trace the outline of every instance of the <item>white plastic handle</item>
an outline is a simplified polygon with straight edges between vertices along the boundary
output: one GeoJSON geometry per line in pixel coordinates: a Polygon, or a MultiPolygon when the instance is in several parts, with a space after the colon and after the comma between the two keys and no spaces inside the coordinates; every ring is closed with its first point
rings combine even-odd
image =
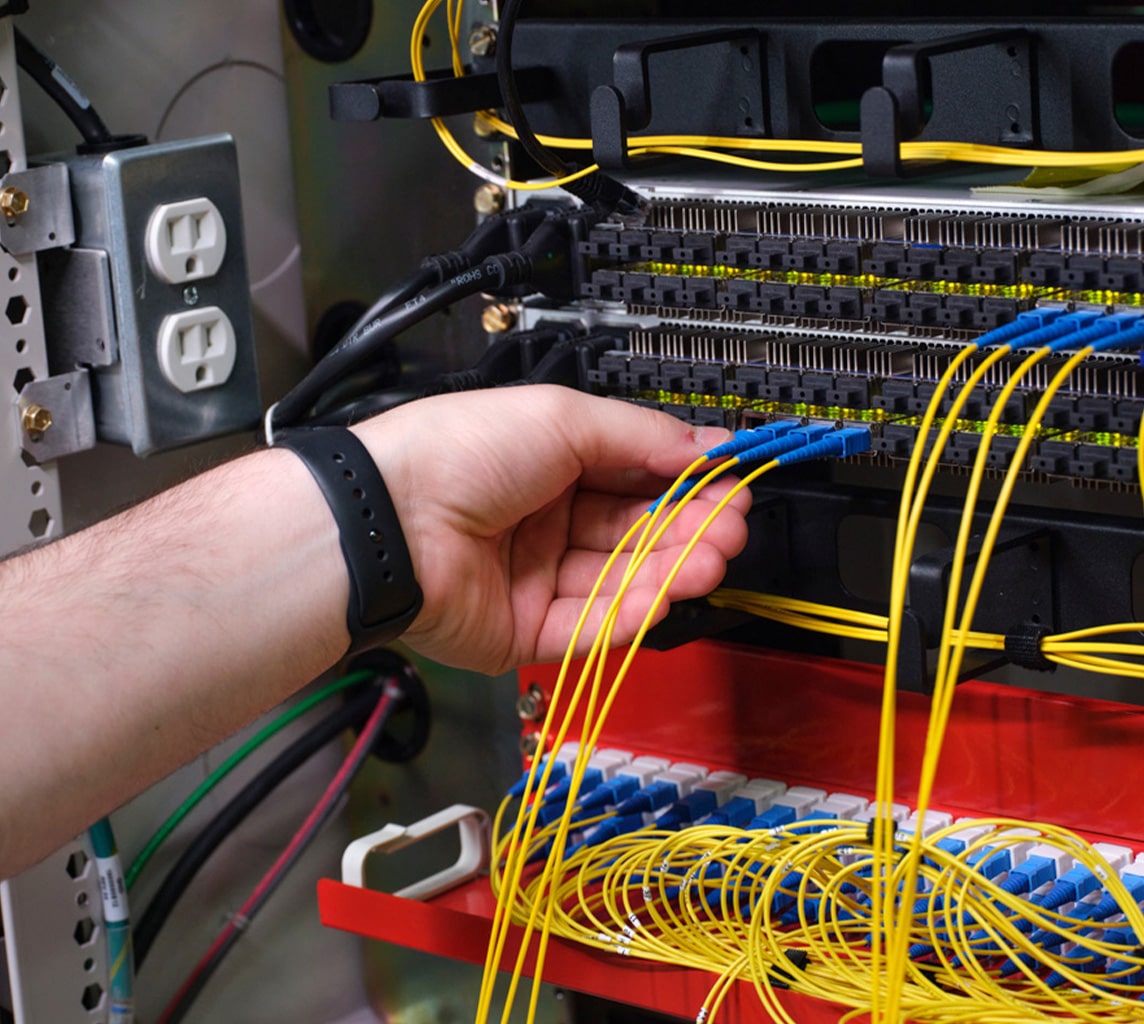
{"type": "Polygon", "coordinates": [[[456,804],[409,826],[390,824],[378,831],[355,840],[344,851],[342,859],[342,880],[344,884],[364,888],[364,870],[366,860],[375,853],[393,853],[456,824],[460,835],[461,848],[458,860],[451,866],[392,894],[407,899],[425,900],[486,872],[489,863],[491,822],[488,815],[481,809],[466,805],[456,804]]]}

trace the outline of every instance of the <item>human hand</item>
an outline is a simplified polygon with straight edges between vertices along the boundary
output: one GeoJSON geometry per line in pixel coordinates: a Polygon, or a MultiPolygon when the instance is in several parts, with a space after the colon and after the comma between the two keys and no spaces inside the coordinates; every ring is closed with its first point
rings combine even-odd
{"type": "MultiPolygon", "coordinates": [[[[495,674],[525,663],[561,658],[586,599],[611,551],[652,500],[702,452],[727,438],[727,430],[693,427],[663,413],[558,387],[531,386],[442,396],[411,403],[353,427],[375,458],[396,506],[424,596],[423,610],[403,638],[413,647],[439,661],[495,674]]],[[[659,588],[687,541],[735,481],[722,479],[692,500],[640,571],[622,603],[613,641],[624,644],[635,635],[659,588]]],[[[744,547],[750,495],[743,491],[729,504],[688,558],[667,594],[671,600],[701,596],[719,585],[728,560],[744,547]]],[[[597,601],[580,641],[585,653],[609,602],[597,601]]],[[[611,572],[602,594],[613,595],[627,563],[626,557],[611,572]]]]}

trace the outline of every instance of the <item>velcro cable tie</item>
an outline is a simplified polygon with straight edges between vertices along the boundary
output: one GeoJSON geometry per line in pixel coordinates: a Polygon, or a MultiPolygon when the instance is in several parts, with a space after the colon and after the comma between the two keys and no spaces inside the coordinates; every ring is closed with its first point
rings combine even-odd
{"type": "Polygon", "coordinates": [[[1019,667],[1036,671],[1049,672],[1055,671],[1057,666],[1043,655],[1041,648],[1042,641],[1052,631],[1042,623],[1023,622],[1010,629],[1004,639],[1004,653],[1009,662],[1019,667]]]}

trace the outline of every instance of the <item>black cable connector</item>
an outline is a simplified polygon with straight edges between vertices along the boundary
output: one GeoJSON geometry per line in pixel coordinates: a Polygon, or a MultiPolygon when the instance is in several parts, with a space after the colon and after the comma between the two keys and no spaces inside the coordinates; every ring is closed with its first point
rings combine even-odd
{"type": "Polygon", "coordinates": [[[578,246],[581,241],[586,241],[590,230],[605,216],[592,207],[581,207],[574,210],[550,215],[535,229],[521,248],[521,252],[530,262],[531,270],[528,282],[533,290],[553,299],[569,301],[578,295],[577,274],[579,270],[578,246]]]}
{"type": "MultiPolygon", "coordinates": [[[[458,252],[476,253],[492,243],[516,240],[524,230],[533,227],[519,250],[483,257],[445,282],[413,298],[400,307],[363,319],[273,408],[271,427],[275,429],[300,424],[331,386],[368,363],[379,348],[396,335],[468,295],[483,291],[496,296],[513,297],[535,291],[558,300],[569,300],[577,294],[578,245],[603,215],[588,207],[559,211],[525,208],[505,215],[486,230],[483,225],[458,252]]],[[[450,265],[446,258],[440,265],[450,265]]]]}
{"type": "MultiPolygon", "coordinates": [[[[530,126],[519,95],[512,66],[513,33],[523,0],[506,0],[500,11],[496,51],[496,70],[499,87],[507,118],[516,132],[518,141],[529,157],[543,169],[558,178],[566,177],[577,169],[542,144],[530,126]]],[[[611,213],[632,214],[640,212],[644,204],[639,195],[602,171],[597,171],[563,185],[564,190],[606,215],[611,213]]]]}

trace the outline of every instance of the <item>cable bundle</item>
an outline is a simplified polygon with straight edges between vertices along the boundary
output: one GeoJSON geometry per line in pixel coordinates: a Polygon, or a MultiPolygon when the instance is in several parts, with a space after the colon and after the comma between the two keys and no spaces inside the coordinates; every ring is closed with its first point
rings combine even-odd
{"type": "MultiPolygon", "coordinates": [[[[552,934],[615,954],[706,971],[717,977],[695,1019],[711,1022],[736,979],[751,982],[765,1010],[776,1020],[793,1021],[776,992],[786,988],[866,1013],[872,1000],[872,945],[877,926],[872,912],[873,860],[867,823],[809,821],[761,831],[695,826],[676,832],[649,829],[580,848],[568,857],[552,894],[552,934]]],[[[1139,1019],[1138,999],[1144,995],[1144,954],[1135,937],[1143,916],[1135,901],[1144,895],[1144,866],[1121,880],[1100,853],[1068,830],[1005,819],[964,820],[922,838],[924,895],[908,905],[909,937],[915,953],[901,992],[902,1015],[914,1021],[1077,1019],[1104,1021],[1139,1019]],[[991,882],[983,860],[1009,858],[1017,846],[1038,851],[1023,863],[1054,853],[1103,882],[1105,907],[1095,925],[1023,895],[1017,885],[991,882]],[[1116,926],[1111,920],[1122,912],[1128,920],[1116,926]],[[977,834],[969,843],[957,837],[977,834]]],[[[521,889],[512,915],[519,924],[540,912],[541,877],[535,876],[521,889]]],[[[557,827],[551,824],[533,837],[538,846],[555,838],[557,827]]],[[[910,835],[896,835],[899,857],[910,835]]],[[[512,834],[501,837],[497,852],[503,854],[512,834]]]]}
{"type": "MultiPolygon", "coordinates": [[[[797,421],[789,421],[738,433],[733,440],[710,451],[687,468],[661,498],[629,529],[606,563],[589,596],[568,646],[540,737],[559,747],[569,734],[573,713],[583,709],[583,752],[594,748],[631,664],[684,562],[723,508],[752,481],[786,464],[817,458],[844,457],[869,448],[869,430],[806,426],[797,421]],[[709,484],[732,469],[756,465],[716,504],[669,570],[614,678],[607,680],[605,658],[625,594],[653,550],[686,507],[709,484]],[[557,723],[556,710],[569,682],[574,651],[606,579],[631,544],[629,559],[568,700],[569,712],[557,723]]],[[[577,758],[569,775],[565,807],[543,847],[551,850],[532,886],[528,913],[521,918],[517,904],[526,868],[537,849],[540,800],[521,800],[514,825],[503,848],[504,860],[477,1017],[479,1021],[487,1020],[498,966],[502,961],[510,923],[516,918],[524,924],[525,937],[510,980],[503,1020],[508,1021],[531,938],[537,934],[536,971],[539,978],[558,905],[555,892],[566,869],[563,856],[570,832],[573,809],[587,769],[587,753],[577,758]]],[[[522,794],[546,791],[553,781],[553,759],[534,762],[522,786],[522,794]]],[[[540,987],[534,984],[530,995],[529,1020],[534,1016],[540,987]]]]}
{"type": "MultiPolygon", "coordinates": [[[[888,616],[821,604],[783,596],[720,587],[708,597],[708,603],[715,607],[741,611],[789,626],[823,634],[883,644],[888,640],[888,616]]],[[[1082,628],[1058,634],[1046,633],[1037,643],[1037,653],[1050,664],[1105,674],[1144,679],[1144,663],[1125,659],[1144,659],[1144,648],[1140,644],[1103,641],[1098,639],[1103,636],[1144,634],[1144,622],[1125,622],[1082,628]]],[[[1004,652],[1009,638],[1004,635],[970,630],[965,636],[965,648],[974,650],[1004,652]]]]}

